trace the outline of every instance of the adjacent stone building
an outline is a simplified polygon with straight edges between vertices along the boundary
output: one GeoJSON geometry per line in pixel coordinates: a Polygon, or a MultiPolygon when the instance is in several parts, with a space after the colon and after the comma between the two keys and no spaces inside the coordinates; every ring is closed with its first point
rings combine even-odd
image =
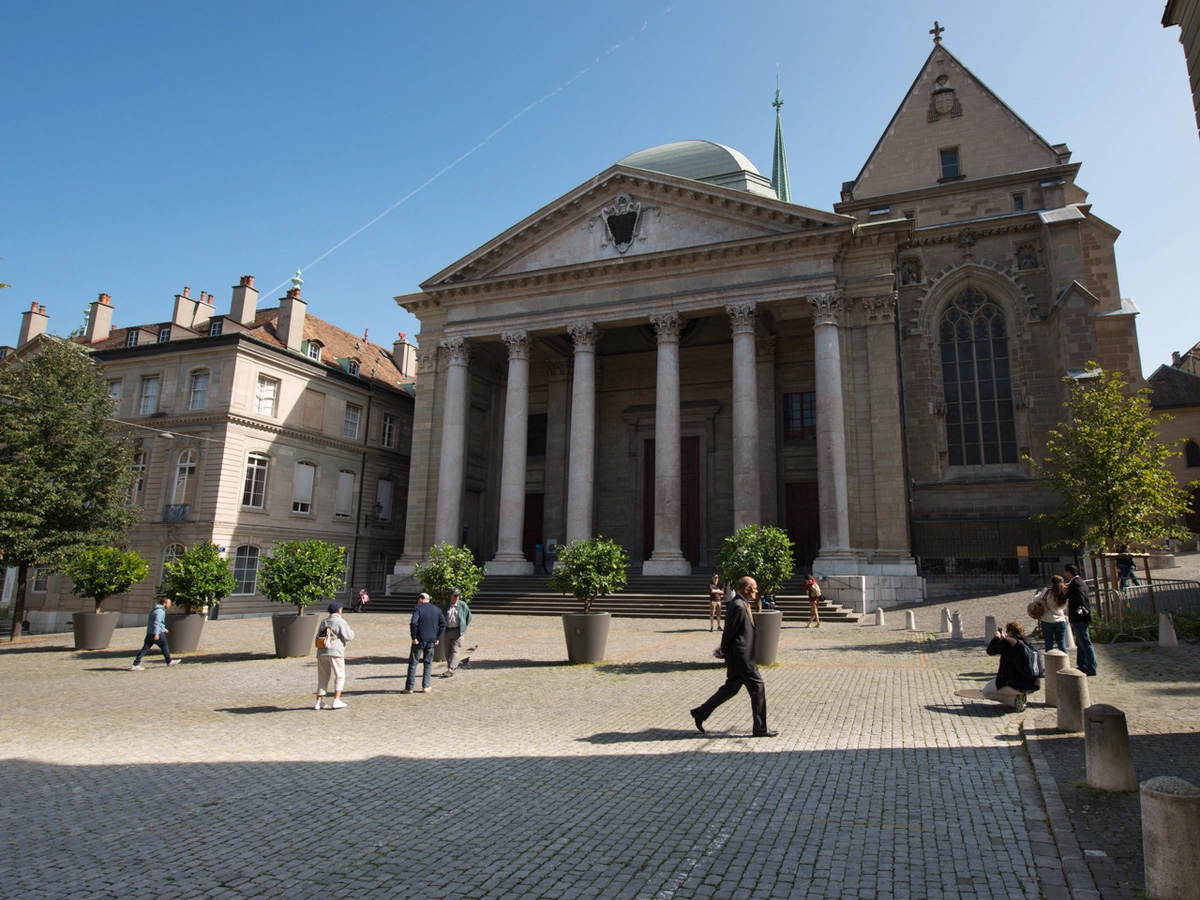
{"type": "MultiPolygon", "coordinates": [[[[195,542],[212,541],[223,549],[231,563],[239,588],[219,606],[221,616],[258,615],[280,610],[257,591],[258,563],[276,541],[317,538],[346,547],[347,575],[343,598],[362,586],[381,593],[402,545],[412,427],[415,348],[404,336],[388,349],[311,316],[296,285],[274,307],[261,309],[251,275],[233,288],[229,313],[218,314],[212,296],[191,297],[188,287],[175,297],[170,320],[112,329],[114,307],[107,293],[91,304],[86,332],[79,340],[102,366],[113,398],[114,429],[135,437],[134,480],[127,504],[143,509],[143,520],[129,533],[128,546],[150,561],[151,577],[127,594],[106,601],[106,609],[127,613],[121,624],[143,622],[166,563],[195,542]]],[[[72,595],[66,575],[35,572],[27,599],[28,617],[35,630],[55,630],[69,623],[71,611],[90,608],[90,603],[72,595]]],[[[49,315],[38,305],[23,314],[19,347],[45,333],[49,315]]]]}
{"type": "Polygon", "coordinates": [[[466,543],[493,573],[530,572],[534,547],[598,534],[621,542],[643,574],[677,575],[711,568],[723,538],[746,523],[781,525],[796,541],[799,566],[829,576],[829,592],[861,609],[913,599],[923,593],[923,574],[1013,576],[1020,546],[1037,559],[1050,535],[1029,518],[1057,501],[1033,480],[1023,456],[1040,454],[1044,433],[1061,417],[1062,378],[1094,360],[1140,381],[1134,305],[1119,295],[1113,246],[1119,232],[1092,213],[1067,146],[1045,141],[944,47],[936,28],[935,46],[862,169],[831,212],[788,202],[741,152],[709,141],[683,141],[634,153],[538,211],[396,300],[422,322],[405,551],[395,572],[402,579],[435,542],[466,543]]]}

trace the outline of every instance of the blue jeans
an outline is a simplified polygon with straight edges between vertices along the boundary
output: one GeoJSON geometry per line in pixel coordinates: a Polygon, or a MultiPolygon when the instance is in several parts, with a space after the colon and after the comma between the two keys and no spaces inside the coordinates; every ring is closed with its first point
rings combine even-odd
{"type": "Polygon", "coordinates": [[[1127,568],[1122,567],[1118,567],[1119,583],[1119,590],[1123,592],[1127,583],[1131,581],[1134,586],[1141,586],[1137,577],[1135,568],[1131,567],[1127,568]]]}
{"type": "Polygon", "coordinates": [[[1097,675],[1097,663],[1089,633],[1089,622],[1072,622],[1071,627],[1077,646],[1077,662],[1076,667],[1088,675],[1097,675]]]}
{"type": "Polygon", "coordinates": [[[133,665],[139,665],[144,657],[151,648],[157,644],[160,647],[164,657],[164,661],[169,664],[171,659],[167,638],[165,634],[161,634],[156,636],[146,636],[142,647],[135,659],[133,665]]]}
{"type": "Polygon", "coordinates": [[[434,649],[434,642],[424,642],[412,645],[407,673],[406,690],[414,690],[417,665],[423,660],[424,665],[423,674],[423,688],[430,688],[434,649]]]}
{"type": "Polygon", "coordinates": [[[1042,621],[1041,626],[1045,641],[1045,651],[1048,652],[1053,649],[1057,649],[1066,652],[1065,639],[1066,627],[1067,623],[1063,622],[1048,622],[1042,621]]]}

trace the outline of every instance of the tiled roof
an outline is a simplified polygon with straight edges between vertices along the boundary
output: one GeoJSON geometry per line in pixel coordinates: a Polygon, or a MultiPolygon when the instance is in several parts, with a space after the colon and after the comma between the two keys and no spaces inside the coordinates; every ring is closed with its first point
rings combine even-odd
{"type": "Polygon", "coordinates": [[[1200,406],[1200,376],[1163,364],[1147,380],[1152,391],[1151,404],[1153,409],[1165,409],[1196,406],[1200,406]]]}
{"type": "MultiPolygon", "coordinates": [[[[359,378],[394,389],[400,389],[415,382],[413,377],[402,375],[392,359],[391,349],[367,341],[310,314],[305,314],[304,340],[319,342],[323,349],[319,364],[327,368],[346,370],[339,360],[356,360],[359,364],[359,378]]],[[[257,309],[254,320],[246,327],[234,325],[225,330],[226,335],[236,332],[245,333],[259,341],[283,349],[285,345],[277,335],[276,326],[279,314],[279,307],[257,309]]],[[[170,326],[175,333],[186,332],[186,339],[208,337],[207,328],[202,332],[162,322],[113,329],[108,338],[86,345],[90,351],[125,349],[127,336],[130,331],[146,331],[157,333],[159,329],[170,326]]],[[[172,342],[138,344],[142,348],[153,346],[167,348],[172,342]]],[[[213,321],[224,318],[229,321],[225,316],[214,316],[213,321]]],[[[83,338],[75,338],[77,342],[84,343],[83,338]]]]}

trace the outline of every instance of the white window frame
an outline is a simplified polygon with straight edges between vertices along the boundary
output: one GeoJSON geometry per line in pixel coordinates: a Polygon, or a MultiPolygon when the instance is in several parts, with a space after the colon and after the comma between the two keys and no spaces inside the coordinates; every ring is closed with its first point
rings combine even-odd
{"type": "Polygon", "coordinates": [[[376,507],[380,510],[376,516],[377,521],[387,522],[391,520],[392,512],[393,484],[391,477],[377,480],[376,501],[376,507]]]}
{"type": "Polygon", "coordinates": [[[132,458],[130,469],[134,476],[133,482],[126,492],[126,499],[124,505],[128,507],[141,506],[143,497],[145,477],[148,466],[148,454],[144,451],[137,451],[132,458]]]}
{"type": "Polygon", "coordinates": [[[268,455],[259,451],[248,454],[245,472],[245,477],[242,502],[242,508],[255,509],[265,509],[265,498],[270,459],[268,455]]]}
{"type": "Polygon", "coordinates": [[[157,412],[160,382],[160,376],[144,376],[141,380],[141,387],[139,409],[139,415],[152,415],[157,412]]]}
{"type": "Polygon", "coordinates": [[[131,329],[126,335],[125,347],[133,347],[138,345],[139,339],[139,332],[135,329],[131,329]]]}
{"type": "Polygon", "coordinates": [[[396,431],[397,421],[396,417],[389,414],[383,414],[381,430],[381,446],[388,448],[393,448],[395,444],[396,431]]]}
{"type": "Polygon", "coordinates": [[[209,336],[218,336],[222,334],[222,329],[223,321],[220,319],[216,319],[210,322],[208,332],[209,336]]]}
{"type": "Polygon", "coordinates": [[[348,360],[348,373],[353,376],[358,376],[360,371],[360,363],[355,360],[348,360]]]}
{"type": "Polygon", "coordinates": [[[170,340],[171,332],[170,326],[164,326],[159,329],[158,333],[157,342],[160,343],[168,342],[170,340]]]}
{"type": "Polygon", "coordinates": [[[259,414],[274,418],[277,414],[281,384],[280,380],[264,374],[260,374],[258,379],[255,400],[255,412],[259,414]]]}
{"type": "Polygon", "coordinates": [[[32,572],[30,576],[30,591],[33,593],[47,593],[48,587],[49,569],[46,567],[36,567],[32,572]]]}
{"type": "Polygon", "coordinates": [[[357,440],[361,423],[363,408],[359,405],[347,402],[345,409],[343,425],[343,437],[348,439],[357,440]]]}
{"type": "Polygon", "coordinates": [[[171,543],[164,548],[162,562],[160,568],[159,585],[165,581],[167,564],[176,560],[183,555],[186,549],[183,544],[177,543],[171,543]]]}
{"type": "Polygon", "coordinates": [[[207,407],[207,396],[211,379],[211,372],[207,370],[202,370],[193,373],[191,377],[191,383],[189,399],[189,410],[201,410],[207,407]]]}
{"type": "Polygon", "coordinates": [[[175,471],[175,477],[172,498],[173,505],[192,505],[194,498],[198,461],[196,451],[189,448],[178,453],[175,471]]]}
{"type": "Polygon", "coordinates": [[[296,514],[307,515],[311,514],[314,491],[316,468],[314,464],[306,462],[297,462],[294,467],[293,482],[292,513],[296,514]]]}
{"type": "Polygon", "coordinates": [[[257,578],[259,567],[260,554],[259,549],[253,545],[246,544],[238,546],[235,550],[233,572],[237,585],[232,594],[237,596],[254,596],[257,592],[257,578]],[[244,589],[248,586],[249,590],[244,589]]]}
{"type": "Polygon", "coordinates": [[[317,342],[309,341],[307,354],[309,358],[315,361],[320,361],[322,354],[322,345],[317,342]]]}

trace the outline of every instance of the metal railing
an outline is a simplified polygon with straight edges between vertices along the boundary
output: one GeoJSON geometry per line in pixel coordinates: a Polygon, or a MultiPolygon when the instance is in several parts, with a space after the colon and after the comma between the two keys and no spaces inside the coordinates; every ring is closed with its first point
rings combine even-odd
{"type": "Polygon", "coordinates": [[[165,523],[179,523],[186,522],[190,509],[190,504],[177,504],[173,505],[165,505],[163,509],[163,516],[162,521],[165,523]]]}

